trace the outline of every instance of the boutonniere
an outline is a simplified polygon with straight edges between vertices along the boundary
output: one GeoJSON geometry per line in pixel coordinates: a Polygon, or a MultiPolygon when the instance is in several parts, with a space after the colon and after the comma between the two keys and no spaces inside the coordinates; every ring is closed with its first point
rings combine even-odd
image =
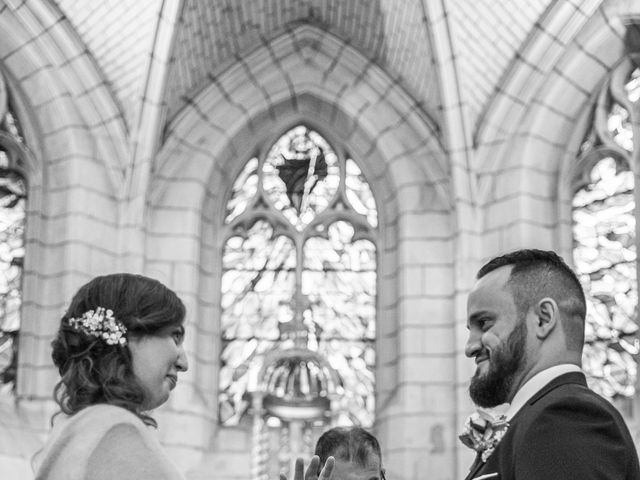
{"type": "Polygon", "coordinates": [[[480,408],[466,420],[463,432],[459,437],[463,444],[481,454],[481,461],[486,462],[506,433],[509,426],[506,416],[506,411],[509,405],[505,404],[491,409],[486,409],[480,408]]]}

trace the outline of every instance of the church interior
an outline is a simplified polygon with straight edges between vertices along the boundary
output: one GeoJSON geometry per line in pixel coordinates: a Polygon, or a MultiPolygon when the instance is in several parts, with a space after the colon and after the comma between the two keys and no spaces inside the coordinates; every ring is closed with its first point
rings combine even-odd
{"type": "Polygon", "coordinates": [[[474,362],[465,356],[467,295],[484,260],[523,247],[555,250],[575,269],[587,293],[588,313],[583,364],[591,387],[616,405],[640,447],[640,405],[637,394],[637,241],[634,183],[640,172],[640,3],[635,0],[185,0],[0,0],[0,470],[2,479],[32,480],[31,458],[45,440],[55,408],[51,394],[59,375],[51,360],[51,341],[71,294],[92,277],[111,272],[134,272],[156,278],[176,291],[187,307],[185,346],[190,364],[168,403],[155,412],[161,444],[189,480],[267,480],[289,471],[296,456],[309,457],[319,433],[333,425],[360,425],[376,433],[389,480],[463,479],[473,456],[457,439],[465,419],[473,409],[467,393],[474,362]]]}

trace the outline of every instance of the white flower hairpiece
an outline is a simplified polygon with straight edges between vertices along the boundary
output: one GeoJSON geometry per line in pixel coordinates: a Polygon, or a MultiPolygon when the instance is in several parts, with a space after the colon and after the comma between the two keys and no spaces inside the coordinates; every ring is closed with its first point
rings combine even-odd
{"type": "Polygon", "coordinates": [[[101,339],[109,345],[126,345],[127,341],[125,335],[127,330],[125,326],[113,316],[113,311],[102,307],[97,307],[96,310],[90,310],[86,312],[79,318],[71,318],[67,321],[71,327],[86,334],[94,336],[101,339]]]}

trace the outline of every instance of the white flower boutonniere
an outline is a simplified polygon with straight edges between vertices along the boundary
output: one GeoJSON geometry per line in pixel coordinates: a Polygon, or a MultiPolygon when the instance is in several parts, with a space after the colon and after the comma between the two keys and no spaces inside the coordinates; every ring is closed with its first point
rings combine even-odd
{"type": "Polygon", "coordinates": [[[504,404],[491,409],[486,409],[480,408],[466,420],[463,432],[459,437],[463,444],[481,454],[481,461],[486,462],[506,433],[509,425],[506,419],[506,411],[510,405],[504,404]]]}

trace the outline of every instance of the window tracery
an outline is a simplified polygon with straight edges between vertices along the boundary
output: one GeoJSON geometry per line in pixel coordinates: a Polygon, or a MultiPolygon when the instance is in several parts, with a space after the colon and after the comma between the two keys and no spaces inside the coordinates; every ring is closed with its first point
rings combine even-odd
{"type": "MultiPolygon", "coordinates": [[[[242,422],[251,406],[250,393],[258,380],[254,377],[264,357],[273,350],[302,347],[322,355],[339,375],[338,395],[333,404],[336,423],[369,426],[373,424],[375,383],[374,374],[375,356],[376,236],[378,220],[374,196],[356,162],[343,152],[334,150],[318,132],[304,125],[298,125],[286,132],[263,154],[250,159],[236,178],[226,205],[221,291],[222,325],[221,367],[219,374],[219,420],[224,425],[236,425],[242,422]]],[[[306,387],[302,375],[296,388],[304,393],[306,387]]]]}
{"type": "Polygon", "coordinates": [[[633,129],[640,119],[640,69],[625,64],[614,72],[609,83],[603,88],[594,111],[592,126],[580,149],[578,164],[581,168],[574,182],[573,214],[574,256],[575,267],[585,288],[588,306],[583,363],[593,389],[611,399],[632,397],[635,393],[637,370],[636,360],[639,352],[637,316],[637,260],[636,192],[634,177],[638,157],[637,134],[633,129]]]}
{"type": "Polygon", "coordinates": [[[26,155],[24,140],[20,125],[14,112],[7,88],[0,74],[0,391],[15,389],[17,374],[18,342],[21,320],[22,291],[21,286],[25,250],[24,239],[27,193],[26,177],[24,168],[26,155]]]}

